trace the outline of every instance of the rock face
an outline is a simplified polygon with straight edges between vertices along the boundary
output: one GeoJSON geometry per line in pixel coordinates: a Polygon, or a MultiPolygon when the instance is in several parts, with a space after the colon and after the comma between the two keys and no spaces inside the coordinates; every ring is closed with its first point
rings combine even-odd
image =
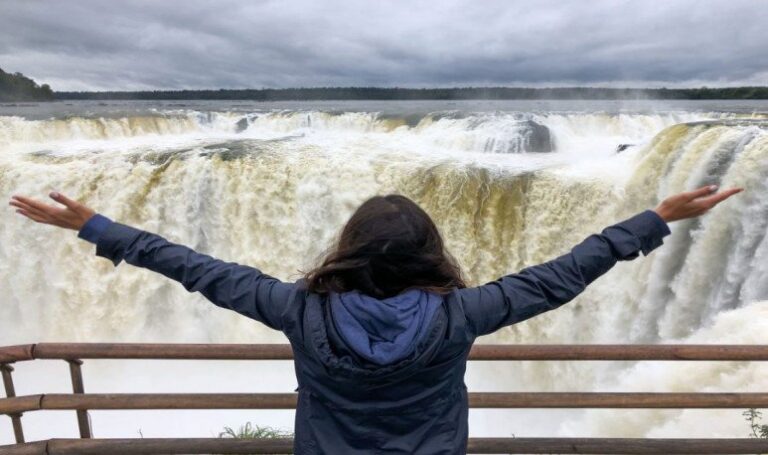
{"type": "Polygon", "coordinates": [[[236,132],[239,133],[244,131],[248,128],[249,124],[249,123],[248,119],[244,117],[244,118],[240,119],[236,124],[236,132]]]}
{"type": "Polygon", "coordinates": [[[523,150],[527,152],[540,153],[548,153],[554,151],[554,146],[550,131],[547,127],[531,120],[527,120],[523,122],[523,150]]]}

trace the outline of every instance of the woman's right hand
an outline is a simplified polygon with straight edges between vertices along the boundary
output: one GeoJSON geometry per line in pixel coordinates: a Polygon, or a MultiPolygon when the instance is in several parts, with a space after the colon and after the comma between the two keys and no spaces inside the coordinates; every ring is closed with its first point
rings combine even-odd
{"type": "Polygon", "coordinates": [[[700,216],[721,202],[737,193],[741,192],[744,188],[733,188],[716,193],[718,187],[715,185],[710,185],[688,192],[680,193],[669,197],[662,201],[654,210],[665,222],[670,222],[700,216]]]}

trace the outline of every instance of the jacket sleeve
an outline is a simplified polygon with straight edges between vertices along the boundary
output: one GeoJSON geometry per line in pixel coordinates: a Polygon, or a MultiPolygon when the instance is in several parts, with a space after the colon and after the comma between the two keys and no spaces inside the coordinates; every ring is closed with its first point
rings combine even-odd
{"type": "Polygon", "coordinates": [[[197,252],[187,247],[169,242],[161,236],[112,221],[99,235],[96,245],[96,255],[110,259],[116,267],[123,260],[132,265],[149,269],[179,282],[190,292],[199,292],[216,305],[234,311],[261,322],[274,330],[282,330],[281,316],[295,288],[294,284],[284,283],[254,268],[220,260],[197,252]]]}
{"type": "Polygon", "coordinates": [[[632,260],[641,252],[645,255],[663,244],[662,238],[670,233],[667,224],[653,210],[647,210],[628,219],[604,229],[601,234],[593,234],[577,245],[568,253],[542,264],[526,268],[518,273],[512,274],[481,286],[459,290],[460,299],[471,331],[476,336],[488,334],[501,328],[527,319],[565,304],[583,291],[587,285],[609,270],[617,261],[632,260]]]}

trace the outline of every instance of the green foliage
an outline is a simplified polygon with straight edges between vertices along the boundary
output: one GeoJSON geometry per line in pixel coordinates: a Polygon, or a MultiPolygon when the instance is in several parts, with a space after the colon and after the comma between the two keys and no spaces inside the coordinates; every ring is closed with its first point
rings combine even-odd
{"type": "Polygon", "coordinates": [[[54,99],[54,95],[50,87],[46,84],[40,86],[31,79],[26,77],[20,73],[11,74],[7,73],[0,69],[0,102],[27,101],[48,101],[54,99]]]}
{"type": "Polygon", "coordinates": [[[761,423],[762,419],[762,413],[754,408],[750,408],[742,413],[746,420],[750,426],[751,432],[750,436],[756,438],[768,438],[768,425],[761,423]]]}
{"type": "Polygon", "coordinates": [[[66,92],[53,92],[47,84],[39,85],[21,73],[7,73],[0,69],[0,102],[19,101],[45,101],[57,99],[82,100],[237,100],[272,101],[355,100],[513,100],[559,99],[568,100],[663,99],[768,99],[768,87],[741,87],[673,89],[664,88],[652,89],[581,87],[536,88],[514,87],[403,88],[397,87],[331,87],[268,89],[168,90],[142,91],[66,92]]]}
{"type": "Polygon", "coordinates": [[[219,433],[219,438],[255,439],[268,439],[291,438],[293,437],[293,433],[276,429],[266,426],[262,427],[257,425],[253,425],[250,421],[241,426],[236,430],[231,427],[224,427],[224,431],[219,433]]]}
{"type": "Polygon", "coordinates": [[[246,438],[250,439],[257,438],[261,439],[288,438],[293,437],[293,433],[283,431],[266,426],[262,427],[257,425],[252,425],[252,422],[248,422],[244,425],[240,426],[237,431],[230,427],[224,427],[224,431],[218,434],[220,438],[246,438]]]}
{"type": "Polygon", "coordinates": [[[495,100],[516,99],[610,100],[619,99],[768,99],[768,87],[744,87],[673,89],[664,88],[653,89],[575,87],[551,88],[497,87],[428,88],[416,89],[406,88],[358,87],[320,87],[310,88],[218,90],[167,90],[130,92],[124,91],[84,92],[56,92],[57,99],[89,100],[183,100],[187,99],[210,100],[298,101],[329,100],[464,100],[491,99],[495,100]]]}

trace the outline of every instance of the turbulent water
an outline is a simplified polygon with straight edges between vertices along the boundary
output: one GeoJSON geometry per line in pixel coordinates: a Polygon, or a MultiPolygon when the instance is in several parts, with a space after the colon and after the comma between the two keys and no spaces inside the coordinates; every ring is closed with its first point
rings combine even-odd
{"type": "MultiPolygon", "coordinates": [[[[745,187],[745,191],[698,220],[673,223],[665,245],[646,258],[619,264],[568,306],[504,330],[483,341],[518,343],[690,342],[707,343],[767,343],[768,256],[768,106],[678,106],[624,110],[616,106],[481,106],[395,103],[388,105],[259,105],[151,106],[126,103],[103,106],[83,103],[70,106],[4,106],[0,110],[0,197],[17,193],[41,197],[53,188],[87,203],[111,218],[156,232],[215,256],[256,266],[283,279],[295,279],[322,255],[354,208],[371,195],[398,192],[418,201],[435,219],[470,281],[478,284],[560,255],[586,236],[657,203],[668,195],[707,184],[745,187]]],[[[28,223],[9,209],[0,226],[0,344],[52,341],[281,342],[281,335],[212,305],[160,276],[93,257],[93,247],[67,232],[28,223]]],[[[474,391],[546,390],[765,391],[764,367],[742,364],[511,362],[470,366],[467,384],[474,391]]],[[[748,430],[738,411],[489,411],[471,411],[472,435],[745,436],[748,430]]],[[[277,363],[186,364],[104,362],[86,363],[87,391],[290,391],[295,382],[290,365],[277,363]]],[[[93,413],[97,436],[187,436],[210,436],[225,426],[251,421],[290,428],[291,412],[93,413]]],[[[66,369],[56,364],[19,365],[17,377],[19,393],[66,390],[66,369]]],[[[74,436],[74,416],[28,415],[31,437],[74,436]]],[[[0,443],[11,440],[10,423],[0,425],[0,443]]]]}

